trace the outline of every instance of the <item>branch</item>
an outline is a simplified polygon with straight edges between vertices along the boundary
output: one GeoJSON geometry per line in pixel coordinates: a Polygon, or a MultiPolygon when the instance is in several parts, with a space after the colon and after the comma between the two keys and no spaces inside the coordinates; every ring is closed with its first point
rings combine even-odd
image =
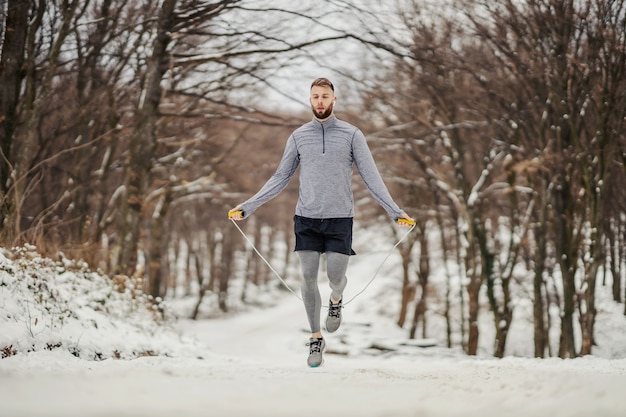
{"type": "Polygon", "coordinates": [[[352,36],[346,35],[341,35],[339,36],[316,39],[311,41],[303,42],[299,44],[291,45],[285,48],[250,49],[250,50],[229,52],[215,55],[195,56],[185,57],[181,55],[174,55],[175,60],[175,66],[184,67],[196,65],[199,65],[210,62],[222,61],[230,58],[237,57],[261,54],[278,54],[307,47],[313,45],[326,42],[350,38],[352,36]]]}

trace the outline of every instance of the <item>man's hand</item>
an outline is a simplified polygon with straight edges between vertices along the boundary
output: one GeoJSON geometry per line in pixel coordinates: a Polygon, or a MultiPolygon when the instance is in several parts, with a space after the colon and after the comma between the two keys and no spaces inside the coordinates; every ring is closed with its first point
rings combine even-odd
{"type": "Polygon", "coordinates": [[[242,210],[240,209],[240,205],[238,205],[230,210],[229,210],[228,214],[228,218],[234,220],[239,221],[243,219],[244,218],[244,214],[242,210]]]}
{"type": "Polygon", "coordinates": [[[397,221],[398,225],[406,227],[410,227],[414,226],[415,222],[415,220],[403,212],[403,213],[402,217],[398,218],[397,221]]]}

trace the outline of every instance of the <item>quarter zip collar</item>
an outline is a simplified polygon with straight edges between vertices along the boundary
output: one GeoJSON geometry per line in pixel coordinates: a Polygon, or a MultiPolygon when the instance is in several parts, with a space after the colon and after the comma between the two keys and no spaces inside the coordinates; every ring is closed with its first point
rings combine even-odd
{"type": "Polygon", "coordinates": [[[321,121],[318,119],[314,117],[313,120],[313,121],[317,127],[318,125],[321,129],[322,124],[327,126],[335,124],[335,123],[337,120],[336,116],[333,113],[333,115],[323,121],[321,121]]]}
{"type": "Polygon", "coordinates": [[[322,138],[322,154],[325,154],[325,135],[326,129],[332,126],[336,123],[337,119],[336,116],[333,115],[327,119],[323,121],[318,120],[317,118],[313,118],[313,123],[316,128],[321,130],[322,138]]]}

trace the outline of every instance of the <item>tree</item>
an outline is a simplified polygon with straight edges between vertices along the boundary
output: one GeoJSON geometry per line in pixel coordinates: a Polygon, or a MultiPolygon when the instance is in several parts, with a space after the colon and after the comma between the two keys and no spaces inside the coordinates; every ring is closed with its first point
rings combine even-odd
{"type": "Polygon", "coordinates": [[[23,68],[24,54],[28,31],[28,20],[32,2],[20,0],[11,0],[7,2],[6,17],[6,24],[1,32],[5,34],[2,44],[2,53],[0,61],[0,84],[2,91],[0,96],[0,224],[4,230],[6,217],[11,211],[9,198],[7,198],[10,184],[10,165],[16,121],[20,90],[24,76],[23,68]]]}
{"type": "Polygon", "coordinates": [[[604,262],[601,247],[603,224],[602,218],[607,214],[605,202],[607,180],[613,175],[622,173],[614,168],[622,147],[620,129],[624,113],[624,100],[620,93],[624,88],[624,32],[622,26],[624,2],[588,0],[583,2],[567,1],[551,3],[531,1],[524,5],[506,1],[497,6],[481,2],[489,16],[489,22],[482,22],[475,13],[467,16],[474,22],[476,33],[494,49],[496,58],[506,70],[506,83],[498,90],[490,80],[484,83],[485,88],[498,97],[496,101],[507,115],[508,126],[516,126],[507,135],[526,150],[528,159],[539,156],[547,170],[532,171],[546,178],[537,183],[553,191],[548,193],[539,191],[538,195],[549,198],[548,206],[554,210],[549,227],[554,228],[553,241],[563,285],[563,302],[560,351],[562,358],[575,356],[573,320],[577,307],[583,336],[580,354],[590,354],[593,341],[593,324],[595,320],[595,299],[596,277],[604,262]]]}
{"type": "MultiPolygon", "coordinates": [[[[410,1],[400,12],[396,32],[401,34],[383,48],[394,56],[392,69],[384,74],[378,87],[369,90],[369,96],[381,98],[365,107],[384,115],[377,136],[386,140],[388,149],[402,149],[414,162],[418,173],[428,179],[425,190],[439,205],[430,209],[440,226],[455,225],[455,234],[442,231],[441,236],[458,236],[457,244],[447,243],[445,253],[454,247],[467,279],[468,319],[467,353],[477,352],[479,295],[484,283],[494,320],[496,356],[503,356],[515,302],[510,286],[517,281],[525,287],[524,274],[516,268],[523,259],[529,266],[534,307],[536,357],[545,355],[552,300],[560,300],[560,357],[576,356],[574,320],[578,316],[583,336],[580,354],[592,351],[596,277],[605,262],[603,238],[607,218],[622,218],[622,212],[605,199],[608,188],[623,183],[623,122],[624,60],[623,1],[591,1],[517,2],[462,1],[457,3],[462,16],[427,18],[422,13],[425,6],[410,1]],[[562,284],[549,289],[547,281],[558,275],[562,284]]],[[[463,315],[463,297],[458,297],[463,315]]]]}
{"type": "Polygon", "coordinates": [[[188,193],[216,192],[212,182],[203,180],[216,173],[203,168],[202,173],[179,172],[178,160],[199,159],[194,143],[210,142],[213,147],[201,149],[207,161],[224,155],[221,140],[234,141],[237,135],[222,139],[206,121],[231,120],[241,133],[248,124],[290,125],[265,111],[258,111],[240,98],[252,94],[259,85],[272,89],[270,75],[309,55],[312,46],[347,36],[325,27],[314,38],[299,30],[304,26],[323,28],[320,17],[301,5],[293,8],[259,8],[247,1],[128,2],[124,0],[93,0],[85,2],[28,2],[31,19],[21,48],[19,39],[7,36],[2,57],[7,63],[13,51],[24,52],[26,66],[14,65],[1,76],[24,78],[2,84],[24,93],[1,104],[7,108],[13,105],[22,116],[13,118],[15,128],[8,129],[10,138],[3,139],[3,197],[4,244],[16,244],[16,238],[39,243],[41,250],[62,248],[112,272],[130,273],[136,271],[139,252],[149,255],[149,274],[158,274],[160,240],[169,233],[160,226],[171,205],[188,193]],[[185,130],[170,129],[171,123],[184,129],[189,120],[203,127],[191,141],[173,141],[163,134],[186,136],[185,130]],[[269,13],[283,15],[278,24],[258,17],[269,13]],[[178,190],[171,198],[160,199],[168,190],[178,190]],[[184,187],[189,180],[205,188],[184,187]],[[18,178],[19,182],[7,183],[8,178],[18,178]],[[28,70],[16,73],[18,67],[28,70]],[[11,208],[10,218],[4,215],[11,208]]]}

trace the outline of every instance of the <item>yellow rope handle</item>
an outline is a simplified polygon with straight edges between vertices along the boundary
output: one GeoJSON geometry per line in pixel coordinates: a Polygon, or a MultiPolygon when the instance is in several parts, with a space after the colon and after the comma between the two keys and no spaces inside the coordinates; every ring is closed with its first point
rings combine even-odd
{"type": "Polygon", "coordinates": [[[413,227],[415,224],[415,220],[411,219],[399,218],[397,220],[397,224],[401,226],[406,226],[413,227]]]}
{"type": "Polygon", "coordinates": [[[237,213],[243,217],[243,211],[241,210],[232,210],[228,212],[228,218],[232,220],[237,213]]]}

